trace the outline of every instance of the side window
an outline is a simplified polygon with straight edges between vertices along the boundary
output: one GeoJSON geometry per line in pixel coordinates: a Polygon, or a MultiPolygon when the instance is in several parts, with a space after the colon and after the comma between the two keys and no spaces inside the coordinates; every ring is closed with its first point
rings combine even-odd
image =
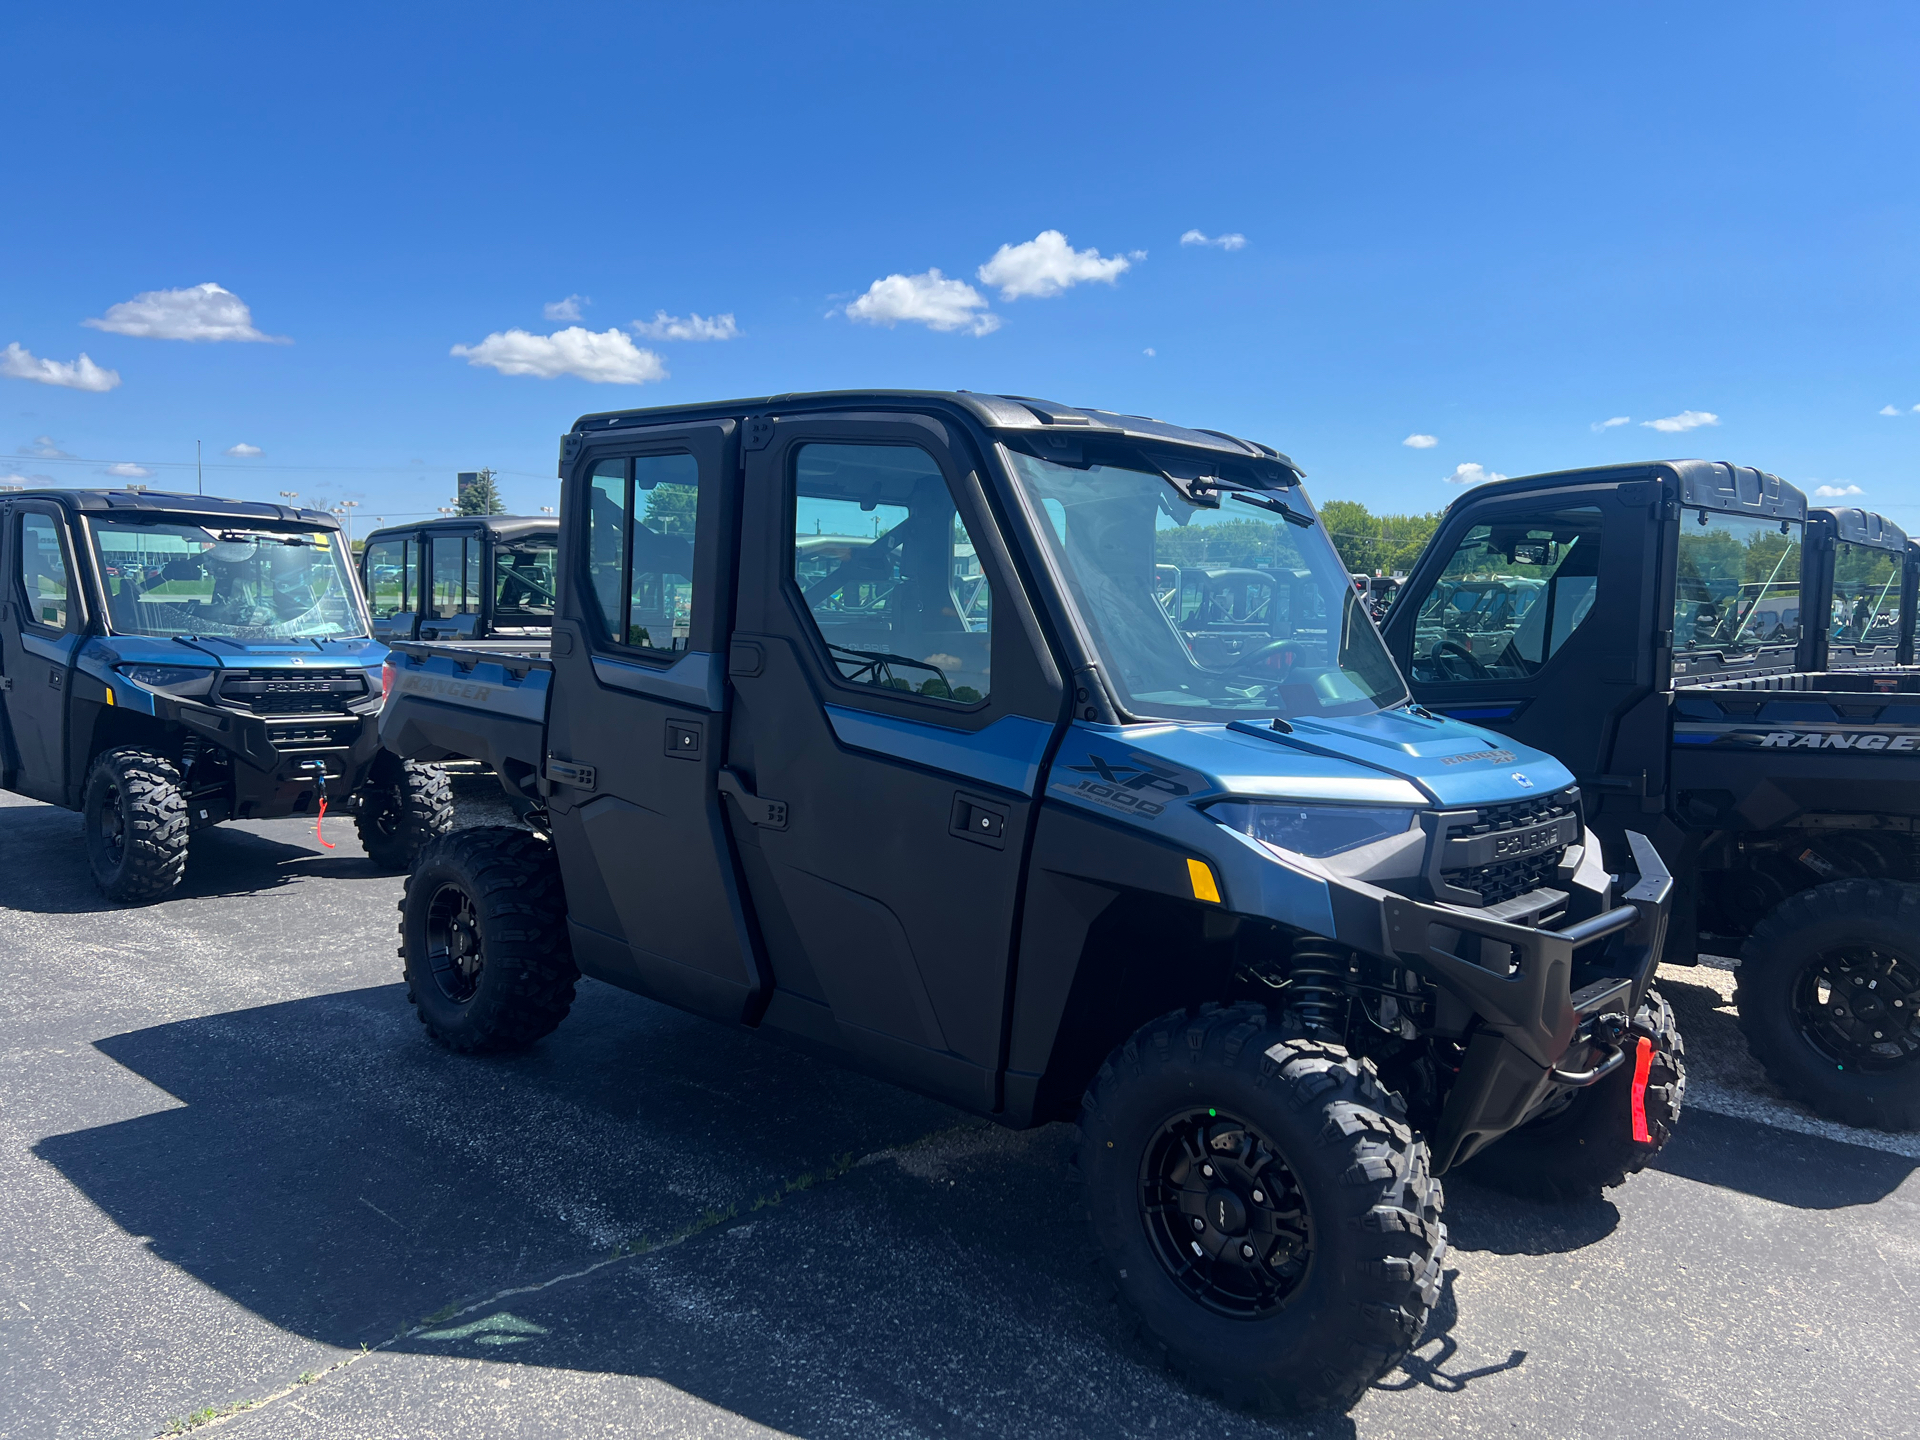
{"type": "Polygon", "coordinates": [[[393,538],[375,542],[366,548],[366,573],[368,598],[373,618],[383,620],[409,609],[407,581],[409,540],[393,538]]]}
{"type": "Polygon", "coordinates": [[[535,537],[501,544],[495,550],[494,622],[504,625],[550,625],[554,614],[556,542],[552,538],[535,537]]]}
{"type": "Polygon", "coordinates": [[[1599,568],[1600,511],[1593,507],[1579,507],[1530,516],[1499,517],[1471,528],[1453,552],[1433,590],[1423,599],[1415,625],[1412,677],[1417,681],[1514,681],[1532,676],[1560,649],[1592,612],[1599,568]]]}
{"type": "Polygon", "coordinates": [[[431,616],[437,619],[451,619],[470,609],[470,599],[477,599],[478,545],[458,536],[435,536],[430,540],[431,616]]]}
{"type": "Polygon", "coordinates": [[[672,655],[687,650],[693,614],[693,576],[699,485],[698,463],[692,455],[681,453],[599,462],[590,478],[588,528],[588,575],[608,636],[619,644],[672,655]]]}
{"type": "Polygon", "coordinates": [[[843,679],[966,705],[990,694],[991,586],[941,472],[929,454],[914,446],[807,444],[797,449],[793,473],[794,544],[791,570],[806,610],[843,679]]]}
{"type": "Polygon", "coordinates": [[[61,547],[58,524],[51,516],[30,511],[20,513],[19,550],[19,577],[28,618],[32,624],[64,630],[69,621],[68,574],[61,547]]]}

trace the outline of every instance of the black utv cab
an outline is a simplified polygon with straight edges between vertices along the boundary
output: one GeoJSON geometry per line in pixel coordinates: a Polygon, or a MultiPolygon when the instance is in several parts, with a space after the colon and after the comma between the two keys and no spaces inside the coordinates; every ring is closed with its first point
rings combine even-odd
{"type": "Polygon", "coordinates": [[[550,633],[554,611],[558,521],[552,516],[456,516],[377,530],[367,537],[360,565],[376,638],[388,643],[398,640],[506,641],[513,650],[525,649],[528,641],[543,642],[550,633]]]}

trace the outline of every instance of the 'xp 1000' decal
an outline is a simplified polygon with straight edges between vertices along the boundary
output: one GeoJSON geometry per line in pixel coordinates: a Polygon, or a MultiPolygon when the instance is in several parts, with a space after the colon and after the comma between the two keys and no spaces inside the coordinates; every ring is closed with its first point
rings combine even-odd
{"type": "Polygon", "coordinates": [[[1673,729],[1676,743],[1694,746],[1714,745],[1775,750],[1842,750],[1920,754],[1920,730],[1875,729],[1863,731],[1793,729],[1749,729],[1707,724],[1677,723],[1673,729]]]}
{"type": "Polygon", "coordinates": [[[1180,771],[1156,761],[1153,757],[1132,753],[1119,761],[1088,751],[1082,763],[1064,762],[1057,771],[1052,790],[1113,809],[1149,817],[1162,813],[1168,800],[1189,795],[1193,790],[1180,771]]]}

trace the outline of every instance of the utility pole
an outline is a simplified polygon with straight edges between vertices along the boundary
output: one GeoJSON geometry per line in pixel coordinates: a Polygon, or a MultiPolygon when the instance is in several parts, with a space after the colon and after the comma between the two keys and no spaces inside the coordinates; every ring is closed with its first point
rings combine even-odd
{"type": "Polygon", "coordinates": [[[204,484],[202,460],[202,444],[201,440],[196,440],[196,476],[197,494],[204,496],[204,484]]]}
{"type": "Polygon", "coordinates": [[[345,525],[348,550],[351,555],[352,549],[352,509],[359,507],[360,501],[344,500],[331,507],[334,513],[341,516],[345,525]]]}

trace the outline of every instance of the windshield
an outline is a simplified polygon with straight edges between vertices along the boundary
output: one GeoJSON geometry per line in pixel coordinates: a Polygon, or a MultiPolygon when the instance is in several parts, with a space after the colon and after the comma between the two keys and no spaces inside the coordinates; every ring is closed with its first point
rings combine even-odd
{"type": "Polygon", "coordinates": [[[1684,513],[1680,523],[1674,621],[1675,651],[1711,651],[1726,655],[1752,653],[1764,647],[1790,647],[1798,643],[1801,632],[1800,574],[1803,526],[1797,522],[1698,511],[1684,513]]]}
{"type": "Polygon", "coordinates": [[[1125,709],[1138,715],[1180,719],[1240,719],[1369,713],[1405,700],[1405,688],[1348,574],[1318,525],[1304,528],[1228,499],[1219,510],[1191,504],[1159,473],[1107,465],[1079,469],[1009,451],[1010,462],[1034,509],[1048,519],[1043,534],[1125,709]]]}
{"type": "Polygon", "coordinates": [[[339,535],[329,532],[94,521],[92,531],[114,632],[165,637],[221,637],[241,639],[317,639],[366,636],[368,629],[339,535]]]}
{"type": "Polygon", "coordinates": [[[1835,556],[1831,606],[1828,620],[1830,641],[1836,645],[1887,646],[1899,643],[1903,556],[1880,549],[1842,543],[1835,556]]]}
{"type": "Polygon", "coordinates": [[[555,607],[557,539],[551,534],[498,543],[495,552],[495,590],[494,621],[497,628],[520,627],[538,628],[551,626],[555,607]]]}

